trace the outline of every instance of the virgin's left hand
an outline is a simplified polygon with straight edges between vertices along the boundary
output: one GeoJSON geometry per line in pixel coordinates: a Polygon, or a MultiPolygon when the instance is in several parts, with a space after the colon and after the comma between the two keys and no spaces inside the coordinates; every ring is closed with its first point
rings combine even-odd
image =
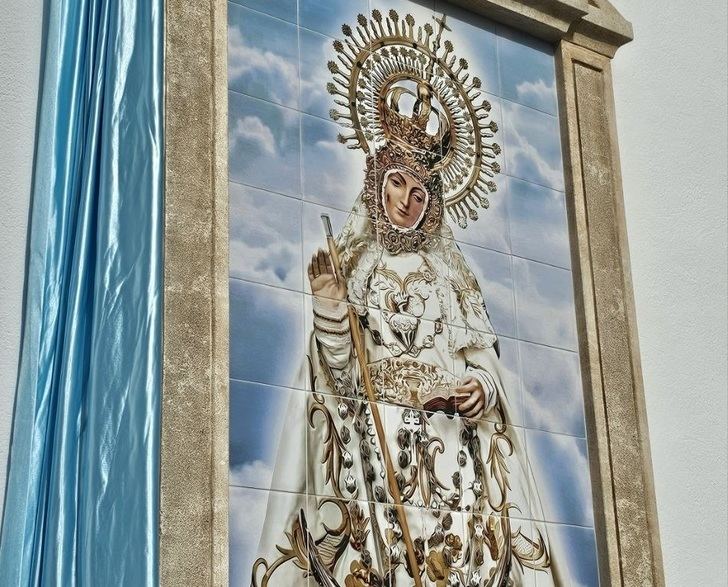
{"type": "Polygon", "coordinates": [[[463,416],[469,418],[480,418],[483,414],[485,399],[485,393],[481,384],[475,377],[469,376],[464,378],[459,386],[454,389],[454,392],[457,396],[468,397],[458,405],[458,413],[463,416]]]}

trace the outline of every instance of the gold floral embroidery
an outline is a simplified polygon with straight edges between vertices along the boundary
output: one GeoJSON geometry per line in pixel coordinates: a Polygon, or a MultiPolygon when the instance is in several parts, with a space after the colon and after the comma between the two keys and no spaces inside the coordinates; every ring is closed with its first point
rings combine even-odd
{"type": "Polygon", "coordinates": [[[437,398],[447,399],[452,395],[452,391],[458,384],[457,378],[451,373],[435,365],[421,362],[413,359],[395,358],[387,358],[370,365],[369,369],[378,399],[383,401],[424,410],[425,405],[437,398]]]}
{"type": "Polygon", "coordinates": [[[378,264],[373,274],[368,294],[371,307],[380,308],[382,318],[394,338],[394,342],[383,343],[393,356],[408,355],[415,358],[423,349],[433,348],[435,344],[435,337],[444,331],[443,326],[447,319],[447,313],[444,301],[436,294],[441,288],[437,284],[438,277],[429,262],[423,258],[418,269],[402,277],[383,262],[378,264]],[[424,316],[427,300],[436,296],[440,316],[433,320],[434,332],[421,337],[421,342],[415,343],[424,316]]]}

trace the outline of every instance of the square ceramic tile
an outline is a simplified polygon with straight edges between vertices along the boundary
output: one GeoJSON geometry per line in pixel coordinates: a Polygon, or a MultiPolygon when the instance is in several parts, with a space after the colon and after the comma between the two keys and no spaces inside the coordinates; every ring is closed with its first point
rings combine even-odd
{"type": "Polygon", "coordinates": [[[508,421],[517,426],[524,426],[524,403],[521,379],[521,370],[518,341],[504,336],[500,336],[498,340],[499,361],[498,362],[501,380],[506,398],[506,409],[508,421]]]}
{"type": "MultiPolygon", "coordinates": [[[[493,579],[499,560],[503,559],[503,537],[510,534],[514,541],[525,542],[531,535],[530,522],[526,520],[508,519],[493,515],[475,515],[468,513],[460,514],[448,512],[431,512],[423,511],[422,531],[424,552],[423,569],[423,585],[437,587],[445,585],[486,585],[489,579],[493,579]]],[[[533,587],[533,581],[525,578],[518,563],[514,561],[509,573],[509,585],[533,587]]]]}
{"type": "MultiPolygon", "coordinates": [[[[508,204],[510,197],[508,179],[505,173],[505,164],[503,152],[495,157],[495,161],[501,166],[502,173],[496,174],[492,180],[496,186],[497,190],[487,195],[489,205],[487,209],[477,208],[478,220],[469,219],[466,228],[462,227],[447,214],[446,220],[452,231],[454,237],[457,241],[506,253],[511,252],[508,216],[508,204]]],[[[499,126],[499,130],[491,141],[502,147],[505,137],[502,130],[501,104],[500,99],[487,94],[486,99],[492,104],[490,117],[499,126]]]]}
{"type": "Polygon", "coordinates": [[[261,283],[301,291],[303,286],[303,265],[301,251],[301,200],[243,185],[231,183],[229,187],[229,276],[261,283]]]}
{"type": "Polygon", "coordinates": [[[454,46],[454,54],[467,60],[470,77],[478,77],[481,81],[483,91],[491,94],[500,95],[500,88],[498,72],[496,23],[465,9],[451,4],[437,1],[436,12],[446,15],[446,22],[451,31],[446,31],[443,36],[451,40],[454,46]]]}
{"type": "Polygon", "coordinates": [[[338,135],[343,131],[339,125],[313,116],[302,115],[302,172],[304,199],[319,204],[346,212],[350,212],[361,192],[364,181],[366,164],[364,155],[360,149],[349,149],[338,141],[338,135]]]}
{"type": "MultiPolygon", "coordinates": [[[[511,577],[514,585],[525,587],[536,587],[537,577],[546,578],[553,576],[553,563],[551,559],[551,544],[544,523],[536,523],[532,520],[523,520],[518,527],[512,527],[512,541],[511,539],[513,563],[511,577]]],[[[571,583],[558,583],[565,585],[571,585],[571,583]]]]}
{"type": "Polygon", "coordinates": [[[230,377],[242,381],[250,381],[301,389],[304,384],[301,377],[304,358],[303,347],[303,293],[237,280],[233,278],[230,283],[230,377]]]}
{"type": "Polygon", "coordinates": [[[524,556],[531,545],[528,541],[534,539],[531,521],[492,514],[464,514],[466,533],[465,543],[470,547],[464,551],[466,567],[469,571],[468,578],[475,585],[485,585],[489,579],[495,581],[494,574],[498,571],[499,563],[504,560],[504,548],[508,548],[513,559],[508,575],[509,585],[520,587],[533,587],[533,577],[515,560],[519,555],[524,556]],[[505,536],[510,536],[510,540],[506,543],[505,536]]]}
{"type": "Polygon", "coordinates": [[[511,253],[508,220],[508,195],[506,177],[500,176],[497,191],[488,195],[489,205],[487,209],[478,208],[478,220],[469,219],[467,225],[464,229],[453,219],[448,215],[445,220],[452,232],[452,236],[457,242],[476,246],[507,254],[511,253]]]}
{"type": "Polygon", "coordinates": [[[557,111],[557,97],[556,93],[554,48],[550,44],[504,26],[498,26],[498,38],[502,95],[512,101],[555,115],[557,111]]]}
{"type": "Polygon", "coordinates": [[[515,358],[515,388],[507,387],[504,378],[504,367],[498,355],[500,349],[500,339],[479,330],[448,325],[448,333],[449,351],[452,357],[452,372],[457,379],[452,386],[453,400],[456,404],[453,409],[458,415],[471,420],[486,420],[496,422],[511,422],[511,402],[516,400],[520,407],[520,393],[517,376],[517,352],[515,358]],[[461,386],[470,387],[469,379],[473,379],[484,389],[482,407],[479,414],[473,414],[475,407],[467,404],[469,398],[464,390],[454,389],[461,386]],[[496,407],[497,400],[507,403],[504,416],[496,407]],[[491,389],[497,390],[494,396],[491,389]]]}
{"type": "Polygon", "coordinates": [[[263,577],[266,571],[266,565],[256,563],[258,559],[264,559],[270,567],[276,566],[270,578],[270,585],[306,585],[308,561],[295,559],[286,560],[279,548],[291,549],[290,537],[285,534],[294,535],[294,527],[299,519],[301,511],[305,515],[307,504],[306,495],[235,487],[229,487],[229,521],[230,539],[229,550],[230,572],[230,585],[249,585],[254,572],[257,578],[257,585],[263,584],[263,577]],[[276,560],[282,564],[275,565],[276,560]]]}
{"type": "Polygon", "coordinates": [[[380,441],[375,424],[374,408],[378,413],[384,427],[385,412],[382,405],[338,396],[308,393],[307,408],[308,493],[313,496],[363,500],[384,503],[389,501],[385,464],[380,441]]]}
{"type": "MultiPolygon", "coordinates": [[[[310,496],[308,502],[307,524],[310,530],[310,540],[318,545],[317,551],[325,557],[334,552],[335,563],[328,565],[332,569],[329,579],[337,582],[330,584],[359,586],[358,580],[366,576],[377,585],[388,587],[396,583],[390,581],[390,572],[404,557],[400,526],[396,515],[390,506],[369,501],[334,498],[323,498],[310,496]],[[343,536],[337,533],[337,528],[347,528],[343,536]]],[[[407,518],[411,529],[419,514],[415,509],[407,518]]],[[[311,578],[310,586],[320,584],[311,578]]]]}
{"type": "MultiPolygon", "coordinates": [[[[299,31],[300,55],[300,107],[303,112],[331,121],[331,109],[335,110],[340,113],[348,116],[348,100],[336,92],[345,90],[338,84],[334,84],[334,80],[344,80],[344,76],[347,66],[347,60],[336,50],[336,46],[343,36],[340,32],[336,36],[336,40],[330,37],[301,27],[299,31]],[[337,90],[332,95],[331,88],[337,90]]],[[[337,119],[340,125],[344,127],[353,125],[352,121],[343,117],[337,119]]],[[[360,49],[359,60],[363,61],[368,54],[365,49],[360,49]]]]}
{"type": "Polygon", "coordinates": [[[511,425],[504,427],[493,422],[481,420],[470,431],[470,438],[464,446],[467,457],[462,468],[463,477],[462,481],[464,490],[463,511],[470,512],[477,511],[500,512],[507,504],[511,504],[510,514],[513,518],[526,519],[531,518],[531,491],[527,463],[527,445],[524,429],[511,425]],[[482,496],[486,496],[486,506],[481,506],[479,500],[482,496]]]}
{"type": "Polygon", "coordinates": [[[528,455],[533,472],[532,500],[531,507],[533,518],[537,520],[593,527],[593,508],[586,439],[527,429],[526,434],[528,455]]]}
{"type": "Polygon", "coordinates": [[[313,366],[312,379],[307,382],[307,388],[320,393],[340,395],[350,397],[365,398],[365,391],[358,383],[359,364],[356,354],[348,311],[349,307],[353,308],[358,318],[358,333],[363,338],[367,353],[366,362],[373,362],[377,360],[380,347],[376,347],[372,339],[372,327],[379,323],[378,319],[379,311],[361,306],[356,306],[346,302],[340,303],[336,300],[319,296],[306,295],[304,300],[305,324],[305,349],[313,366]],[[327,369],[331,370],[332,381],[327,369]]]}
{"type": "MultiPolygon", "coordinates": [[[[476,279],[485,302],[487,314],[496,333],[512,337],[516,336],[516,328],[513,289],[513,279],[511,273],[511,261],[508,255],[465,244],[459,245],[466,262],[476,279]]],[[[465,294],[465,286],[463,286],[461,297],[465,294]]]]}
{"type": "Polygon", "coordinates": [[[557,117],[511,102],[503,101],[504,148],[507,175],[529,181],[560,191],[564,191],[564,178],[560,139],[560,131],[557,117]]]}
{"type": "Polygon", "coordinates": [[[520,350],[526,421],[527,427],[584,437],[585,433],[584,402],[578,355],[576,353],[529,343],[520,342],[520,350]]]}
{"type": "Polygon", "coordinates": [[[564,192],[555,191],[545,187],[513,178],[508,179],[508,213],[510,224],[510,235],[513,254],[568,269],[571,269],[569,234],[564,192]]]}
{"type": "MultiPolygon", "coordinates": [[[[468,545],[466,541],[466,517],[458,512],[438,510],[421,510],[421,529],[417,534],[423,549],[423,559],[421,567],[422,582],[425,587],[439,587],[443,585],[467,585],[469,566],[465,562],[468,545]]],[[[402,576],[403,583],[407,577],[402,576]]],[[[396,579],[401,579],[399,574],[396,579]]]]}
{"type": "Polygon", "coordinates": [[[463,501],[463,493],[461,465],[466,456],[460,441],[462,426],[460,419],[442,412],[427,412],[405,404],[396,405],[391,403],[385,404],[388,446],[397,477],[401,480],[401,499],[404,504],[411,507],[458,511],[463,501]]]}
{"type": "Polygon", "coordinates": [[[435,27],[435,23],[433,17],[438,15],[435,11],[435,0],[370,0],[370,5],[372,10],[378,10],[381,14],[383,19],[390,18],[390,11],[393,10],[397,13],[398,19],[401,22],[405,19],[407,14],[411,14],[415,20],[415,28],[429,24],[435,27]]]}
{"type": "MultiPolygon", "coordinates": [[[[367,269],[357,266],[353,271],[347,263],[351,260],[344,254],[340,258],[341,271],[346,284],[344,288],[329,287],[336,284],[321,283],[314,297],[312,290],[312,282],[320,273],[333,271],[333,266],[327,267],[331,259],[327,243],[321,237],[321,242],[316,242],[312,236],[307,248],[311,253],[306,255],[304,261],[305,287],[307,295],[307,308],[306,313],[308,326],[313,326],[313,304],[329,306],[329,308],[320,308],[325,318],[334,318],[338,321],[344,309],[338,305],[340,300],[353,307],[362,321],[362,328],[375,328],[378,336],[381,331],[380,299],[370,285],[377,282],[374,272],[382,258],[381,252],[373,250],[366,262],[369,274],[365,275],[367,269]],[[345,295],[342,301],[341,294],[345,295]]],[[[340,221],[332,211],[318,206],[312,206],[307,212],[316,213],[322,210],[326,211],[332,219],[332,224],[340,221]]],[[[303,218],[309,220],[314,227],[316,219],[321,223],[321,218],[303,218]]],[[[382,341],[378,338],[378,345],[382,341]]]]}
{"type": "Polygon", "coordinates": [[[229,91],[229,126],[228,130],[229,152],[229,177],[231,181],[299,197],[301,192],[300,163],[300,114],[295,111],[255,98],[229,91]]]}
{"type": "MultiPolygon", "coordinates": [[[[373,95],[364,88],[359,87],[357,98],[356,109],[350,108],[349,93],[349,71],[352,62],[365,63],[370,55],[357,34],[358,45],[340,34],[335,39],[304,28],[299,28],[300,57],[300,108],[302,112],[322,119],[328,122],[334,122],[339,126],[337,133],[344,137],[353,137],[358,134],[360,139],[369,125],[368,116],[371,112],[374,100],[373,95]],[[361,110],[366,107],[369,111],[361,110]]],[[[351,143],[347,142],[344,148],[351,143]]]]}
{"type": "Polygon", "coordinates": [[[401,246],[405,249],[394,254],[384,251],[372,273],[369,285],[370,306],[380,307],[390,328],[386,331],[399,339],[397,345],[402,352],[406,352],[412,341],[413,348],[428,348],[437,341],[422,341],[426,329],[431,336],[435,336],[438,329],[434,326],[418,329],[419,321],[437,322],[441,325],[447,323],[451,306],[448,281],[450,276],[450,270],[447,264],[447,256],[437,253],[425,255],[405,250],[408,242],[428,242],[428,235],[420,231],[408,231],[403,239],[399,240],[400,231],[392,230],[387,225],[387,232],[380,235],[381,248],[388,249],[388,245],[401,246]]]}
{"type": "Polygon", "coordinates": [[[245,6],[252,9],[287,21],[295,24],[297,21],[297,0],[229,0],[228,5],[229,9],[235,4],[245,6]]]}
{"type": "Polygon", "coordinates": [[[306,463],[305,440],[305,407],[306,391],[230,380],[230,431],[229,440],[230,484],[236,486],[304,493],[306,489],[306,477],[304,473],[306,463]]]}
{"type": "Polygon", "coordinates": [[[394,304],[387,301],[388,295],[383,295],[381,310],[371,309],[367,326],[370,336],[370,344],[375,347],[369,356],[372,379],[377,389],[378,396],[385,402],[430,410],[447,409],[442,404],[449,395],[450,389],[457,384],[453,374],[453,360],[448,350],[449,338],[448,327],[442,319],[430,320],[417,316],[412,308],[406,306],[397,312],[391,309],[394,304]]]}
{"type": "MultiPolygon", "coordinates": [[[[494,406],[476,419],[494,422],[503,422],[505,416],[505,423],[522,426],[524,418],[520,371],[518,341],[504,336],[499,336],[494,346],[487,350],[479,348],[475,343],[471,343],[471,347],[459,353],[465,355],[466,364],[470,368],[483,369],[500,385],[502,392],[497,398],[500,402],[500,410],[494,406]]],[[[457,354],[453,362],[458,363],[457,354]]]]}
{"type": "MultiPolygon", "coordinates": [[[[554,524],[545,524],[551,547],[551,554],[553,559],[557,564],[561,584],[576,585],[583,587],[599,587],[600,583],[595,533],[593,528],[554,524]]],[[[536,587],[555,587],[559,584],[554,579],[554,574],[537,573],[535,579],[536,587]]],[[[535,526],[541,526],[535,522],[535,526]]]]}
{"type": "Polygon", "coordinates": [[[577,350],[576,320],[574,303],[572,275],[570,271],[514,257],[513,262],[513,278],[516,295],[516,310],[518,325],[518,338],[529,341],[571,350],[577,350]]]}
{"type": "Polygon", "coordinates": [[[228,11],[228,83],[229,89],[293,108],[298,108],[299,83],[298,34],[296,25],[253,10],[231,4],[228,11]]]}
{"type": "Polygon", "coordinates": [[[313,257],[320,249],[328,253],[328,248],[322,215],[328,216],[335,240],[339,238],[342,231],[345,227],[360,223],[364,220],[355,214],[309,202],[303,202],[302,215],[303,253],[303,261],[304,291],[311,294],[310,281],[308,274],[308,267],[313,257]]]}
{"type": "MultiPolygon", "coordinates": [[[[442,277],[446,277],[447,267],[442,263],[447,261],[446,248],[451,248],[452,238],[449,230],[444,226],[436,227],[434,223],[435,218],[433,214],[435,201],[430,193],[432,186],[429,179],[418,177],[406,169],[412,164],[408,161],[402,164],[385,158],[374,161],[377,193],[375,197],[380,199],[378,218],[377,235],[380,246],[386,251],[384,256],[390,258],[389,265],[398,264],[394,257],[400,256],[410,258],[419,251],[426,249],[434,253],[426,259],[442,277]]],[[[422,165],[430,167],[441,160],[439,145],[433,145],[433,150],[410,149],[415,161],[414,166],[422,165]]],[[[400,98],[400,107],[405,108],[404,113],[412,104],[412,96],[408,95],[400,98]]],[[[442,219],[445,223],[447,212],[443,209],[442,219]]],[[[405,261],[399,265],[412,265],[411,261],[405,261]]],[[[414,269],[410,268],[401,277],[414,269]]],[[[364,212],[369,213],[366,206],[364,212]]]]}
{"type": "Polygon", "coordinates": [[[361,14],[368,17],[368,0],[299,0],[299,26],[335,38],[342,38],[342,25],[348,25],[354,30],[357,25],[357,16],[361,14]]]}

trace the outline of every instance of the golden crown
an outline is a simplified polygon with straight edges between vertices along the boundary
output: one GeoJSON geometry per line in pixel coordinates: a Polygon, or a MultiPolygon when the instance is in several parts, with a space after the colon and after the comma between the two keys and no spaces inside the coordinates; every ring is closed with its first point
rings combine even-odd
{"type": "Polygon", "coordinates": [[[414,149],[442,153],[443,147],[443,140],[448,136],[449,126],[446,117],[441,117],[438,110],[432,106],[432,92],[425,82],[419,82],[415,92],[408,88],[400,86],[394,86],[389,88],[380,104],[383,131],[388,141],[395,141],[414,149]],[[410,98],[414,100],[411,115],[406,114],[406,106],[402,105],[403,98],[410,98]],[[430,134],[427,129],[431,126],[434,118],[435,124],[434,134],[430,134]]]}
{"type": "Polygon", "coordinates": [[[326,87],[339,108],[330,110],[332,119],[350,128],[353,133],[339,136],[339,140],[350,148],[360,148],[371,154],[394,142],[407,149],[433,153],[431,171],[442,179],[444,204],[452,218],[461,226],[466,227],[468,219],[478,220],[477,206],[488,208],[488,194],[497,189],[492,177],[501,170],[495,159],[500,152],[498,144],[490,142],[498,128],[495,122],[489,119],[491,107],[488,101],[481,98],[481,79],[469,76],[467,60],[454,56],[452,42],[442,39],[443,32],[451,30],[446,23],[446,17],[434,18],[437,32],[430,23],[418,27],[410,13],[401,21],[397,11],[391,10],[386,18],[375,9],[370,20],[359,14],[356,26],[342,25],[343,39],[333,41],[338,60],[327,63],[334,80],[326,87]]]}

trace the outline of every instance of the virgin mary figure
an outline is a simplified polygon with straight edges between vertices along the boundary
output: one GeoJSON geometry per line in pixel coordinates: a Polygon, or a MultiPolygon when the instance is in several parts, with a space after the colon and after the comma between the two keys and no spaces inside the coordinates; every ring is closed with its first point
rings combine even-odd
{"type": "Polygon", "coordinates": [[[271,497],[251,581],[254,586],[314,585],[356,587],[464,585],[470,587],[523,585],[527,573],[539,573],[548,584],[559,584],[557,568],[546,533],[528,520],[540,518],[540,505],[521,439],[512,427],[509,390],[505,388],[499,365],[498,339],[491,325],[479,284],[454,240],[444,214],[463,225],[477,218],[475,206],[487,206],[486,193],[495,189],[497,144],[487,142],[498,128],[488,120],[489,104],[478,100],[480,81],[465,74],[467,63],[460,59],[457,70],[449,40],[441,46],[444,18],[436,33],[430,24],[415,29],[411,15],[400,22],[393,10],[385,20],[377,10],[369,22],[361,15],[356,32],[344,26],[345,41],[334,43],[340,60],[329,64],[335,80],[330,93],[348,97],[336,102],[349,111],[332,113],[333,118],[350,123],[355,133],[341,141],[368,151],[362,190],[331,254],[323,249],[314,254],[307,269],[312,295],[313,328],[299,387],[311,390],[292,399],[273,475],[298,489],[297,499],[271,497]],[[305,445],[286,443],[301,426],[306,428],[305,445]]]}

